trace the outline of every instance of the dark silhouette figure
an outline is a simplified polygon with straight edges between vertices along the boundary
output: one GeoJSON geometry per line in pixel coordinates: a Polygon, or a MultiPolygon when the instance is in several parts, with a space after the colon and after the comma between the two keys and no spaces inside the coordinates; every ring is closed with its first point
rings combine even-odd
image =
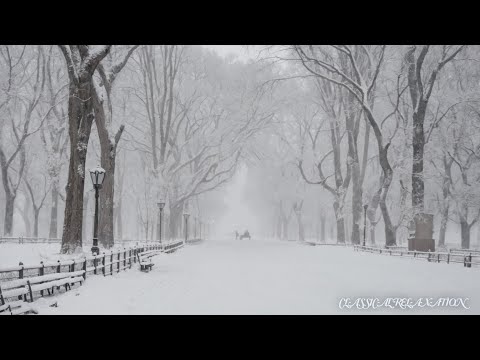
{"type": "Polygon", "coordinates": [[[240,240],[243,240],[241,239],[245,238],[251,239],[251,237],[248,230],[246,230],[243,235],[240,236],[240,240]]]}
{"type": "Polygon", "coordinates": [[[239,236],[239,235],[238,231],[235,231],[236,240],[238,240],[239,236]]]}

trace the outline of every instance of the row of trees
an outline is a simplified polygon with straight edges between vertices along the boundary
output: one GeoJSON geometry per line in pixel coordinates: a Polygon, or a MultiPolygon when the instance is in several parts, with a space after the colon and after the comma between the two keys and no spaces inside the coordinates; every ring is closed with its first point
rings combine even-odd
{"type": "MultiPolygon", "coordinates": [[[[289,211],[296,214],[301,210],[303,201],[316,196],[324,211],[327,203],[336,222],[336,239],[342,244],[348,238],[353,243],[360,243],[363,221],[363,205],[368,205],[367,215],[370,229],[370,241],[374,244],[377,224],[383,225],[385,243],[392,246],[398,243],[397,236],[405,240],[408,227],[412,220],[424,213],[433,213],[438,220],[437,237],[440,246],[445,245],[447,224],[453,221],[461,226],[461,246],[469,248],[471,228],[477,223],[480,213],[479,180],[480,155],[478,82],[480,73],[478,63],[479,47],[458,45],[416,45],[406,46],[366,45],[294,45],[269,47],[263,50],[266,62],[273,59],[282,65],[282,74],[271,81],[284,89],[289,89],[279,123],[276,127],[276,139],[271,141],[271,150],[283,158],[282,176],[295,164],[298,171],[289,176],[294,183],[300,178],[309,186],[304,194],[290,190],[279,196],[272,211],[278,214],[276,223],[286,223],[287,219],[279,204],[290,196],[296,199],[289,204],[289,211]],[[278,149],[278,140],[285,146],[284,155],[278,149]],[[318,195],[314,195],[312,188],[324,190],[318,195]]],[[[321,213],[317,212],[317,223],[322,224],[321,213]]],[[[302,239],[302,230],[298,237],[302,239]]]]}
{"type": "Polygon", "coordinates": [[[130,236],[152,238],[158,233],[156,204],[161,198],[167,201],[168,236],[176,237],[181,226],[181,215],[184,210],[199,212],[203,202],[213,209],[205,195],[226,183],[234,174],[240,161],[249,154],[248,145],[274,118],[272,103],[268,98],[272,94],[257,86],[270,77],[272,70],[223,58],[201,47],[169,45],[153,46],[116,46],[59,45],[55,46],[2,46],[1,86],[0,161],[5,202],[3,229],[4,236],[13,235],[14,213],[23,216],[27,228],[32,214],[35,222],[33,236],[38,236],[38,221],[41,210],[50,205],[49,237],[56,237],[64,204],[62,243],[62,253],[71,253],[80,250],[85,235],[91,192],[84,184],[89,164],[102,166],[107,173],[100,196],[99,241],[106,249],[114,245],[114,234],[124,238],[123,222],[133,226],[138,232],[129,231],[130,236]],[[24,208],[15,213],[15,203],[24,204],[24,208]],[[18,193],[22,193],[22,201],[16,201],[18,193]]]}

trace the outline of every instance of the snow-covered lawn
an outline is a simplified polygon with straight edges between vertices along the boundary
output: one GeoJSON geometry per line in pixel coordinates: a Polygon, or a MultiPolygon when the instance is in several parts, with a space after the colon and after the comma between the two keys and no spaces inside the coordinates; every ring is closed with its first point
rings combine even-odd
{"type": "MultiPolygon", "coordinates": [[[[60,254],[60,243],[37,243],[39,244],[29,243],[22,244],[14,243],[0,243],[0,268],[18,265],[20,261],[25,265],[35,265],[40,264],[41,261],[52,261],[82,258],[91,255],[91,250],[92,244],[83,245],[83,253],[79,253],[70,255],[64,255],[60,254]]],[[[135,246],[136,242],[128,242],[128,243],[116,245],[113,250],[126,248],[135,246]]],[[[100,252],[107,252],[111,250],[105,250],[101,247],[100,252]]],[[[139,243],[140,246],[145,243],[139,243]]]]}
{"type": "Polygon", "coordinates": [[[480,314],[480,269],[454,264],[431,263],[374,254],[354,252],[351,248],[320,246],[304,246],[289,242],[250,240],[239,241],[229,240],[210,240],[198,245],[187,246],[171,255],[162,254],[153,258],[155,265],[151,272],[143,273],[136,267],[111,277],[90,276],[84,285],[57,297],[58,307],[39,306],[40,314],[345,314],[388,313],[393,314],[432,313],[480,314]],[[339,300],[344,297],[355,298],[362,297],[395,298],[436,298],[440,297],[469,298],[466,304],[471,308],[439,308],[391,309],[383,307],[375,310],[339,309],[339,300]]]}

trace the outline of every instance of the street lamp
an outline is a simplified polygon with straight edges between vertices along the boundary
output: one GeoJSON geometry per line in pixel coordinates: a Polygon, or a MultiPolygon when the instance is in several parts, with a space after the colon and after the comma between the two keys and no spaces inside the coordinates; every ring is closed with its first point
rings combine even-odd
{"type": "Polygon", "coordinates": [[[159,200],[161,201],[157,203],[157,205],[159,209],[159,216],[158,235],[158,239],[161,246],[162,240],[162,215],[165,204],[166,203],[162,200],[159,200]]]}
{"type": "Polygon", "coordinates": [[[190,214],[186,212],[183,214],[185,221],[185,243],[187,242],[188,238],[188,219],[190,215],[190,214]]]}
{"type": "Polygon", "coordinates": [[[365,204],[364,207],[364,234],[363,245],[365,248],[366,244],[366,214],[367,212],[368,204],[365,204]]]}
{"type": "Polygon", "coordinates": [[[98,239],[98,207],[99,189],[101,189],[105,176],[105,170],[98,165],[97,168],[90,170],[91,179],[95,190],[95,209],[94,228],[93,241],[93,245],[91,249],[93,255],[99,254],[98,239]]]}

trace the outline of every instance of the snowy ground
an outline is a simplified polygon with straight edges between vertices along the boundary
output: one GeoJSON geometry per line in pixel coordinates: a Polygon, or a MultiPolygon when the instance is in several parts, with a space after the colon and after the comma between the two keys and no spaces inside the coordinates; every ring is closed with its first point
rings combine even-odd
{"type": "Polygon", "coordinates": [[[304,246],[290,242],[251,240],[210,240],[197,245],[190,245],[171,255],[163,254],[153,258],[156,265],[150,273],[143,273],[136,267],[112,277],[90,276],[84,285],[57,297],[58,307],[39,306],[40,314],[353,314],[381,313],[396,314],[429,313],[480,314],[480,268],[468,268],[455,264],[431,263],[374,254],[354,252],[351,248],[320,246],[304,246]],[[466,304],[471,309],[457,308],[437,308],[395,309],[384,308],[373,310],[339,309],[339,301],[343,298],[377,297],[381,300],[397,297],[417,299],[446,297],[455,298],[469,298],[466,304]]]}
{"type": "MultiPolygon", "coordinates": [[[[50,261],[65,260],[75,258],[82,258],[91,255],[91,244],[83,245],[83,253],[79,253],[71,255],[64,255],[60,254],[60,243],[54,243],[50,244],[44,243],[35,244],[31,243],[20,244],[16,243],[0,243],[0,268],[18,265],[20,261],[25,265],[33,265],[40,264],[41,261],[50,261]]],[[[123,249],[123,247],[132,247],[136,245],[134,241],[113,247],[113,250],[119,249],[123,249]]],[[[111,251],[100,248],[101,252],[105,251],[106,252],[111,251]]],[[[145,243],[139,243],[140,246],[145,243]]]]}

